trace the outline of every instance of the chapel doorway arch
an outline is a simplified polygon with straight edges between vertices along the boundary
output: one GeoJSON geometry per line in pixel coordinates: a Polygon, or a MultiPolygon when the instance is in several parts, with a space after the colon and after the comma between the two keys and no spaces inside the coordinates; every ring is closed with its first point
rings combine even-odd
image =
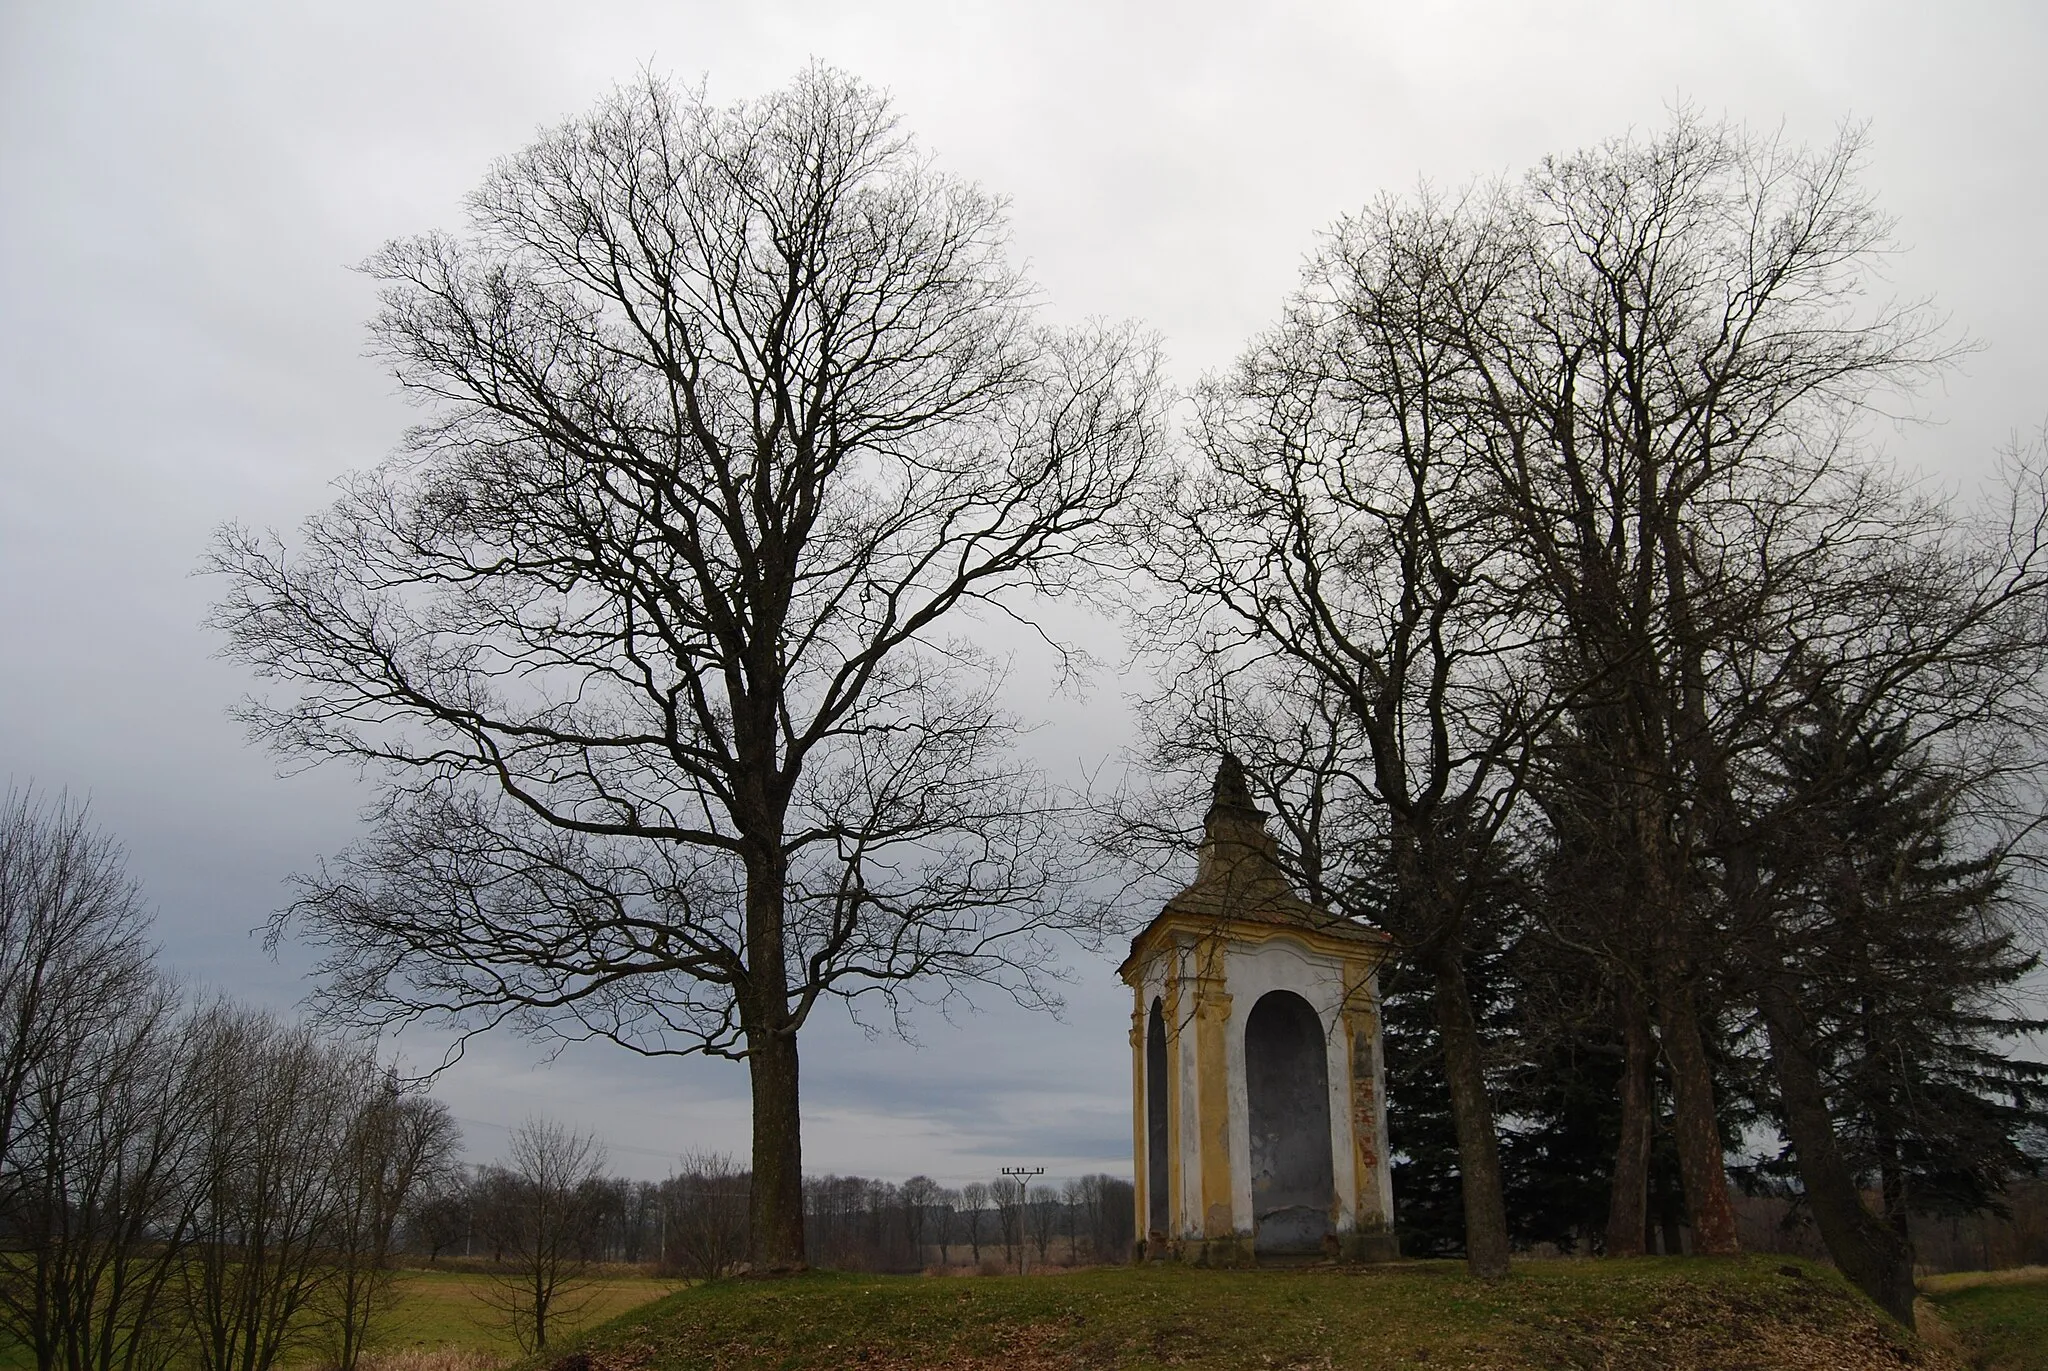
{"type": "Polygon", "coordinates": [[[1319,1252],[1332,1229],[1334,1183],[1325,1034],[1317,1012],[1300,994],[1276,989],[1262,996],[1251,1009],[1245,1027],[1245,1068],[1250,1138],[1250,1163],[1255,1250],[1262,1253],[1319,1252]]]}

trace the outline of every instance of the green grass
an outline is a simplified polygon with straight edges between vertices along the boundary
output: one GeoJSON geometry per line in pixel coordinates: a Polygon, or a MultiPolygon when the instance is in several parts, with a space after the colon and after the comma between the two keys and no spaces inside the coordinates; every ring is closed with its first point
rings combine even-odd
{"type": "MultiPolygon", "coordinates": [[[[410,1270],[399,1273],[395,1306],[373,1326],[371,1345],[377,1351],[417,1347],[459,1347],[516,1357],[519,1348],[503,1316],[486,1301],[494,1282],[485,1274],[463,1270],[410,1270]]],[[[570,1296],[566,1306],[573,1311],[551,1340],[565,1340],[577,1332],[674,1291],[680,1283],[630,1275],[593,1278],[570,1296]]]]}
{"type": "Polygon", "coordinates": [[[861,1366],[875,1371],[1073,1368],[1379,1368],[1408,1367],[1641,1369],[1649,1371],[1950,1367],[1954,1364],[1895,1327],[1828,1269],[1801,1262],[1798,1276],[1781,1273],[1782,1258],[1726,1260],[1658,1259],[1617,1263],[1519,1262],[1511,1280],[1491,1287],[1468,1280],[1456,1263],[1413,1263],[1349,1269],[1210,1271],[1171,1267],[1119,1268],[1034,1277],[934,1278],[813,1274],[786,1280],[724,1282],[680,1292],[596,1329],[582,1344],[607,1371],[802,1371],[861,1366]]]}
{"type": "MultiPolygon", "coordinates": [[[[1960,1360],[1932,1351],[1890,1324],[1825,1266],[1756,1256],[1740,1260],[1654,1259],[1627,1262],[1519,1261],[1509,1282],[1491,1287],[1467,1280],[1458,1263],[1414,1262],[1362,1268],[1207,1271],[1176,1267],[1114,1268],[1033,1277],[923,1278],[816,1273],[788,1280],[732,1281],[676,1292],[670,1283],[624,1274],[594,1282],[580,1342],[568,1330],[528,1368],[542,1371],[580,1345],[602,1371],[807,1371],[811,1368],[1132,1371],[1163,1367],[1324,1369],[1427,1367],[1628,1371],[1848,1371],[1863,1367],[2048,1371],[2048,1269],[1938,1276],[1922,1282],[1960,1360]]],[[[513,1338],[483,1299],[490,1279],[477,1271],[408,1271],[374,1342],[389,1371],[484,1371],[517,1355],[513,1338]]]]}
{"type": "Polygon", "coordinates": [[[1925,1297],[1967,1350],[1974,1364],[1988,1371],[2048,1371],[2048,1268],[2030,1267],[2004,1271],[1961,1273],[1927,1278],[1921,1283],[1925,1297]]]}

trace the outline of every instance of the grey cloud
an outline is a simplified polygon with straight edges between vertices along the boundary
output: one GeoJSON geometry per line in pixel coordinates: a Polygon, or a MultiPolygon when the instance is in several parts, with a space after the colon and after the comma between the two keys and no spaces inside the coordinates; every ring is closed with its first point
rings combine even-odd
{"type": "MultiPolygon", "coordinates": [[[[1056,316],[1140,317],[1163,332],[1181,382],[1221,365],[1269,317],[1318,229],[1378,193],[1515,171],[1538,157],[1661,120],[1674,97],[1815,141],[1848,116],[1874,121],[1870,180],[1913,248],[1890,268],[1901,295],[1933,294],[1985,348],[1916,408],[1934,422],[1873,435],[1949,484],[1981,474],[2000,441],[2048,416],[2048,342],[2037,325],[2048,283],[2037,241],[2048,189],[2037,169],[2048,109],[2035,92],[2047,18],[2033,4],[1585,5],[1307,3],[1275,9],[1225,3],[861,4],[490,3],[279,5],[240,0],[153,6],[74,0],[0,7],[0,581],[0,773],[90,795],[158,906],[165,956],[190,977],[272,1005],[297,1000],[308,956],[291,946],[273,963],[250,934],[287,895],[285,879],[348,841],[366,792],[342,771],[280,780],[224,714],[253,683],[217,661],[199,623],[213,588],[189,575],[214,525],[228,519],[287,528],[325,501],[331,480],[388,453],[410,415],[361,346],[371,291],[348,267],[389,236],[459,224],[461,198],[491,160],[649,63],[731,98],[776,86],[814,55],[893,89],[905,122],[948,166],[1014,197],[1016,237],[1056,316]]],[[[953,1027],[928,1017],[917,1050],[823,1023],[807,1044],[810,1158],[820,1170],[964,1175],[1020,1148],[1110,1168],[1124,1156],[1125,1012],[1108,957],[1088,957],[1064,1025],[996,1008],[953,1027]]],[[[487,1157],[496,1127],[542,1109],[598,1124],[638,1171],[685,1145],[744,1146],[744,1071],[721,1063],[643,1062],[588,1046],[538,1068],[531,1043],[483,1044],[441,1084],[487,1157]]],[[[1054,768],[1097,765],[1125,735],[1121,684],[1110,675],[1085,703],[1019,685],[1018,706],[1050,721],[1029,743],[1054,768]]]]}

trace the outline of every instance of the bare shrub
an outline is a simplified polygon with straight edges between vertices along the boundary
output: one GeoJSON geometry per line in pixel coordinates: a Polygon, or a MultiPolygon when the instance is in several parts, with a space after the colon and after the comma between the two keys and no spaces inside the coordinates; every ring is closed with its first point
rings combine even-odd
{"type": "Polygon", "coordinates": [[[730,1273],[747,1253],[750,1174],[727,1153],[693,1152],[682,1156],[678,1171],[665,1183],[665,1266],[698,1280],[711,1280],[730,1273]]]}

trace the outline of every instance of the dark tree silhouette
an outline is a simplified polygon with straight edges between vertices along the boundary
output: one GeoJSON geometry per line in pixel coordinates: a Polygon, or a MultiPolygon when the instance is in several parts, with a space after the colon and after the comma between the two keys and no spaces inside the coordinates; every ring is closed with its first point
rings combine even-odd
{"type": "Polygon", "coordinates": [[[1850,724],[1825,700],[1790,727],[1776,749],[1781,783],[1800,803],[1763,843],[1767,878],[1849,1166],[1881,1197],[1882,1218],[1904,1242],[1912,1213],[1954,1215],[2000,1209],[2010,1179],[2039,1169],[2038,1138],[2048,1119],[2048,1066],[2018,1059],[2000,1046],[2048,1025],[2014,1011],[2015,988],[2039,963],[2023,942],[2012,868],[1998,845],[1966,846],[1968,808],[1953,779],[1912,749],[1904,723],[1850,724]]]}

